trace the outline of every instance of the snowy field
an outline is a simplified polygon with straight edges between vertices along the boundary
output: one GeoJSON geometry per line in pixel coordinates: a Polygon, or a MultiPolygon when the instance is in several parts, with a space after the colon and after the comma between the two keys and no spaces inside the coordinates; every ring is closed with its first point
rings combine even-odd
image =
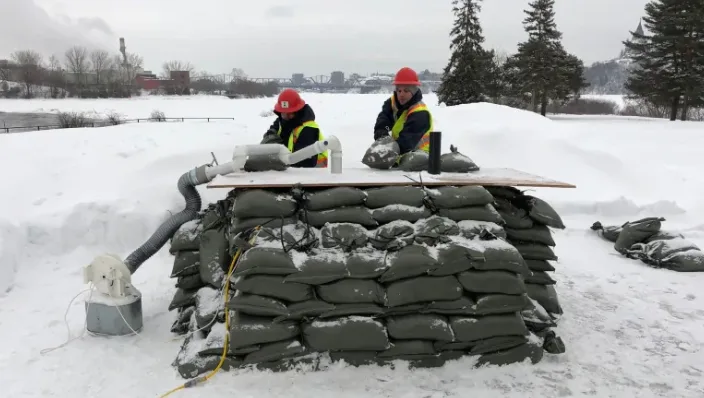
{"type": "MultiPolygon", "coordinates": [[[[533,194],[550,202],[560,213],[569,228],[555,232],[559,297],[565,312],[557,330],[567,345],[567,354],[545,357],[539,365],[523,364],[473,370],[469,359],[448,363],[444,368],[414,371],[373,367],[353,368],[336,366],[323,372],[222,372],[203,386],[178,392],[171,397],[229,396],[246,397],[471,397],[704,397],[704,276],[649,268],[639,261],[624,259],[588,228],[596,220],[609,225],[648,216],[665,216],[664,229],[677,231],[704,248],[704,192],[703,123],[645,119],[561,118],[551,120],[523,111],[483,103],[449,108],[435,106],[436,98],[427,98],[443,136],[444,153],[452,142],[483,167],[509,167],[576,184],[578,189],[536,188],[533,194]]],[[[188,98],[142,98],[119,100],[0,100],[2,111],[39,111],[75,110],[102,113],[116,111],[130,118],[147,117],[157,108],[168,117],[234,117],[235,121],[131,124],[105,128],[60,130],[0,135],[0,165],[6,176],[0,207],[0,383],[3,397],[155,397],[184,382],[170,365],[182,342],[168,332],[175,315],[166,310],[176,288],[168,277],[173,259],[164,248],[141,267],[132,279],[143,294],[144,329],[139,336],[110,339],[86,336],[43,356],[39,351],[62,344],[66,338],[64,313],[71,298],[83,289],[81,268],[99,253],[112,252],[124,257],[141,244],[171,212],[179,211],[185,203],[175,187],[179,175],[211,160],[211,150],[222,162],[229,158],[234,145],[256,143],[272,121],[273,99],[243,100],[201,96],[188,98]]],[[[361,166],[360,159],[372,139],[372,125],[386,95],[306,94],[324,132],[342,139],[345,166],[361,166]]],[[[74,336],[80,333],[84,320],[83,303],[75,301],[67,317],[74,336]]],[[[222,198],[227,191],[201,188],[205,202],[222,198]]]]}

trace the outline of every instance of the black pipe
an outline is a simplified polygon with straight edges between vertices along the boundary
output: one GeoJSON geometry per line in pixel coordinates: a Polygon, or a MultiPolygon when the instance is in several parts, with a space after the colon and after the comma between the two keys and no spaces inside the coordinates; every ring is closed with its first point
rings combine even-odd
{"type": "Polygon", "coordinates": [[[441,173],[441,164],[440,160],[441,154],[441,131],[431,131],[429,135],[429,154],[428,173],[437,175],[441,173]]]}

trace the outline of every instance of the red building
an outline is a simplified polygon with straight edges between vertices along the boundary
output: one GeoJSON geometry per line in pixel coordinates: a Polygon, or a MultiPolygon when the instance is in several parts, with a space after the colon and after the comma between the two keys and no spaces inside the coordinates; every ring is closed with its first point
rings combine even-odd
{"type": "Polygon", "coordinates": [[[190,75],[189,71],[170,71],[170,79],[161,79],[149,71],[137,74],[135,79],[137,84],[141,89],[149,91],[156,91],[162,89],[170,91],[174,91],[177,90],[181,92],[188,90],[190,83],[190,75]]]}

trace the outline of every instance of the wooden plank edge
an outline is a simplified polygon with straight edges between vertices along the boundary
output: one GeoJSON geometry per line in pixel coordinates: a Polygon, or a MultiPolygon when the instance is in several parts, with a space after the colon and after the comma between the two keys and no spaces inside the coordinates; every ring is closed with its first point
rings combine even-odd
{"type": "MultiPolygon", "coordinates": [[[[441,182],[443,181],[426,182],[410,181],[406,182],[394,182],[386,183],[374,182],[352,183],[337,183],[333,182],[327,183],[302,183],[301,186],[318,188],[325,187],[361,187],[384,186],[465,186],[502,186],[525,187],[566,188],[564,189],[577,188],[576,185],[557,181],[534,182],[518,181],[467,182],[451,181],[441,182]]],[[[299,184],[298,182],[290,183],[265,183],[257,184],[245,183],[239,184],[235,183],[221,184],[213,184],[212,182],[207,185],[207,189],[220,189],[225,188],[229,189],[244,188],[253,188],[257,189],[268,188],[289,188],[299,184]]]]}

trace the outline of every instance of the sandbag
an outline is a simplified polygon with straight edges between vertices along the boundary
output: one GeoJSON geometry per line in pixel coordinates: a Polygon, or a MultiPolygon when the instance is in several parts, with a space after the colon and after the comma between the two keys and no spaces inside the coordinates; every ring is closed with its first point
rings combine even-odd
{"type": "Polygon", "coordinates": [[[289,275],[299,271],[291,258],[283,249],[264,247],[253,247],[242,254],[237,264],[237,268],[232,273],[233,276],[253,275],[289,275]]]}
{"type": "Polygon", "coordinates": [[[280,275],[250,275],[243,277],[239,277],[233,285],[235,289],[245,293],[264,296],[284,300],[290,302],[299,302],[309,300],[313,298],[313,290],[312,286],[306,284],[291,282],[284,282],[285,277],[280,275]]]}
{"type": "Polygon", "coordinates": [[[531,260],[529,259],[524,261],[528,267],[532,271],[537,271],[554,272],[556,269],[546,260],[531,260]]]}
{"type": "Polygon", "coordinates": [[[475,311],[476,302],[466,296],[461,296],[460,298],[449,301],[433,301],[414,311],[423,314],[454,315],[473,315],[475,311]]]}
{"type": "Polygon", "coordinates": [[[285,171],[288,167],[280,158],[278,155],[257,155],[255,156],[249,156],[244,165],[244,171],[249,172],[276,171],[285,171]]]}
{"type": "MultiPolygon", "coordinates": [[[[306,250],[319,247],[319,230],[296,219],[295,223],[281,226],[276,228],[262,227],[257,236],[254,246],[263,247],[268,247],[282,249],[289,251],[293,249],[306,250]]],[[[245,248],[249,246],[249,241],[244,241],[245,248]]],[[[236,243],[233,240],[232,244],[236,243]]]]}
{"type": "Polygon", "coordinates": [[[596,231],[600,236],[609,241],[615,243],[619,235],[623,228],[622,226],[604,226],[597,220],[589,229],[596,231]]]}
{"type": "Polygon", "coordinates": [[[487,186],[486,188],[495,198],[497,197],[507,199],[511,201],[523,198],[524,195],[522,191],[517,188],[509,186],[487,186]]]}
{"type": "Polygon", "coordinates": [[[482,271],[472,270],[458,274],[457,279],[464,289],[472,293],[492,293],[510,295],[520,295],[526,292],[525,285],[523,279],[514,273],[505,271],[482,271]]]}
{"type": "Polygon", "coordinates": [[[494,207],[498,213],[505,222],[505,228],[522,229],[528,229],[533,227],[534,223],[533,219],[530,218],[527,211],[514,205],[511,201],[501,198],[496,198],[494,201],[494,207]]]}
{"type": "Polygon", "coordinates": [[[514,336],[500,336],[469,342],[435,342],[434,347],[439,350],[461,350],[466,352],[471,355],[479,355],[508,349],[527,343],[528,341],[527,337],[518,335],[514,336]]]}
{"type": "Polygon", "coordinates": [[[542,332],[551,327],[555,327],[556,323],[547,311],[535,300],[529,297],[527,306],[521,311],[521,315],[528,329],[533,332],[536,333],[542,332]]]}
{"type": "Polygon", "coordinates": [[[426,190],[430,200],[437,209],[452,209],[473,206],[484,206],[493,202],[494,198],[483,186],[445,186],[426,190]]]}
{"type": "Polygon", "coordinates": [[[308,352],[306,349],[297,338],[281,341],[262,345],[260,349],[245,356],[243,361],[243,365],[265,362],[277,361],[282,359],[296,357],[304,355],[308,352]]]}
{"type": "Polygon", "coordinates": [[[183,335],[189,333],[189,326],[192,316],[195,311],[195,306],[190,306],[188,307],[184,307],[178,308],[178,314],[170,329],[171,332],[179,335],[183,335]]]}
{"type": "Polygon", "coordinates": [[[459,227],[456,222],[446,217],[432,216],[428,218],[420,220],[415,223],[415,242],[421,244],[433,246],[439,243],[446,243],[450,242],[449,236],[454,236],[459,235],[459,227]]]}
{"type": "Polygon", "coordinates": [[[377,139],[366,151],[362,159],[362,163],[367,166],[374,169],[389,169],[395,164],[396,160],[400,154],[400,149],[398,143],[390,136],[384,136],[384,137],[377,139]]]}
{"type": "Polygon", "coordinates": [[[543,285],[553,285],[557,283],[550,275],[545,272],[537,271],[533,271],[531,276],[525,276],[525,282],[534,284],[543,285]]]}
{"type": "Polygon", "coordinates": [[[366,227],[376,227],[378,224],[371,215],[371,211],[365,207],[361,206],[348,206],[346,207],[341,207],[328,210],[318,211],[303,211],[299,213],[300,219],[317,228],[321,228],[327,223],[346,223],[359,224],[366,227]]]}
{"type": "Polygon", "coordinates": [[[385,314],[385,309],[379,305],[371,303],[349,303],[345,304],[335,304],[335,308],[325,312],[318,317],[318,319],[322,320],[330,318],[335,318],[351,316],[367,316],[376,318],[385,314]]]}
{"type": "Polygon", "coordinates": [[[276,218],[268,217],[257,217],[237,218],[233,218],[230,228],[230,235],[234,236],[241,232],[250,230],[258,226],[264,226],[270,228],[281,228],[282,226],[294,224],[299,222],[297,215],[293,217],[276,218]]]}
{"type": "Polygon", "coordinates": [[[195,296],[195,318],[198,329],[203,329],[212,325],[216,322],[219,312],[224,311],[224,300],[219,291],[209,286],[207,286],[198,290],[195,296]]]}
{"type": "Polygon", "coordinates": [[[414,239],[415,230],[414,225],[407,221],[401,220],[397,220],[381,226],[375,230],[370,240],[371,245],[375,248],[381,250],[396,251],[412,243],[414,239]]]}
{"type": "Polygon", "coordinates": [[[663,267],[680,272],[704,272],[704,252],[697,250],[688,250],[675,253],[660,260],[658,266],[663,267]]]}
{"type": "MultiPolygon", "coordinates": [[[[205,356],[199,355],[200,347],[203,345],[204,339],[199,333],[195,333],[185,338],[180,350],[172,364],[183,378],[190,379],[212,371],[216,369],[221,360],[220,355],[205,356]]],[[[242,363],[240,359],[226,357],[221,368],[226,371],[231,369],[240,367],[242,363]]]]}
{"type": "Polygon", "coordinates": [[[274,322],[282,322],[288,320],[294,320],[299,321],[308,318],[314,318],[326,313],[335,309],[335,305],[316,299],[312,299],[306,301],[289,304],[287,308],[289,314],[279,316],[274,319],[274,322]]]}
{"type": "Polygon", "coordinates": [[[635,243],[640,243],[660,230],[662,223],[666,219],[655,217],[648,217],[635,221],[625,223],[614,245],[614,249],[620,253],[625,254],[635,243]]]}
{"type": "Polygon", "coordinates": [[[451,145],[451,152],[440,155],[441,172],[467,173],[481,170],[472,159],[465,155],[459,152],[457,148],[451,145]]]}
{"type": "Polygon", "coordinates": [[[393,204],[395,205],[389,205],[382,208],[374,209],[371,213],[373,218],[381,225],[389,223],[398,220],[402,220],[410,222],[415,222],[421,219],[429,217],[432,215],[431,210],[423,206],[417,207],[410,207],[412,206],[393,204]]]}
{"type": "Polygon", "coordinates": [[[557,245],[556,244],[553,238],[552,233],[548,227],[544,225],[536,224],[534,226],[528,229],[515,229],[508,226],[505,227],[506,236],[509,240],[536,243],[553,247],[557,245]]]}
{"type": "Polygon", "coordinates": [[[643,243],[650,243],[657,240],[669,240],[678,238],[685,239],[684,235],[680,233],[675,232],[671,231],[666,231],[660,230],[654,234],[644,240],[643,243]]]}
{"type": "Polygon", "coordinates": [[[413,314],[409,315],[392,316],[387,318],[387,326],[388,334],[391,338],[401,340],[412,340],[453,341],[455,338],[453,331],[448,323],[447,318],[439,315],[429,314],[413,314]]]}
{"type": "Polygon", "coordinates": [[[191,306],[195,306],[195,296],[198,290],[185,290],[181,288],[178,288],[175,293],[168,307],[168,310],[171,311],[175,309],[188,307],[191,306]]]}
{"type": "Polygon", "coordinates": [[[177,283],[174,285],[178,288],[181,288],[185,290],[196,290],[206,285],[201,279],[200,274],[194,274],[192,275],[183,276],[177,278],[177,283]]]}
{"type": "Polygon", "coordinates": [[[200,255],[198,251],[179,251],[175,256],[173,267],[170,277],[180,277],[199,274],[200,260],[200,255]]]}
{"type": "MultiPolygon", "coordinates": [[[[199,348],[198,354],[202,356],[207,356],[222,355],[225,348],[226,327],[224,322],[216,322],[210,329],[204,342],[199,348]]],[[[261,346],[257,345],[242,347],[235,350],[231,349],[230,345],[228,344],[226,355],[231,356],[245,355],[258,350],[261,346]]]]}
{"type": "Polygon", "coordinates": [[[418,303],[422,303],[436,301],[450,301],[459,299],[462,295],[463,289],[455,276],[441,276],[437,277],[429,276],[424,276],[396,281],[388,285],[386,289],[386,306],[390,307],[394,307],[418,303]]]}
{"type": "Polygon", "coordinates": [[[548,260],[553,261],[559,259],[554,252],[549,246],[542,244],[526,242],[519,242],[513,241],[511,242],[518,252],[522,255],[525,260],[548,260]]]}
{"type": "Polygon", "coordinates": [[[228,249],[229,243],[225,235],[225,229],[211,229],[203,232],[200,239],[199,260],[200,264],[199,269],[199,273],[202,281],[216,288],[220,288],[225,277],[225,271],[229,270],[230,259],[228,253],[228,249]]]}
{"type": "Polygon", "coordinates": [[[486,315],[501,314],[519,312],[526,307],[529,297],[525,295],[485,294],[487,295],[481,295],[476,299],[476,303],[472,308],[472,315],[486,315]]]}
{"type": "Polygon", "coordinates": [[[256,295],[237,292],[237,294],[229,300],[227,309],[229,309],[238,311],[244,314],[257,316],[272,317],[276,317],[280,316],[285,317],[289,315],[289,311],[287,307],[283,302],[270,297],[256,295]]]}
{"type": "Polygon", "coordinates": [[[299,271],[285,277],[284,283],[288,283],[292,282],[313,285],[320,285],[336,281],[346,277],[349,275],[345,262],[345,257],[342,252],[335,250],[325,250],[313,250],[310,255],[294,251],[290,252],[291,256],[299,271]]]}
{"type": "Polygon", "coordinates": [[[232,210],[234,217],[241,218],[264,217],[290,217],[296,212],[298,205],[291,195],[287,194],[277,193],[262,189],[248,189],[238,193],[235,197],[234,204],[232,210]]]}
{"type": "Polygon", "coordinates": [[[383,283],[388,283],[403,279],[425,275],[439,267],[438,261],[430,255],[429,251],[426,247],[418,245],[411,245],[403,248],[397,252],[392,253],[387,256],[388,268],[378,280],[383,283]]]}
{"type": "Polygon", "coordinates": [[[320,229],[322,246],[325,248],[339,248],[345,251],[352,251],[366,246],[369,238],[367,229],[362,225],[350,223],[327,223],[320,229]]]}
{"type": "Polygon", "coordinates": [[[521,316],[517,313],[512,314],[492,315],[477,317],[456,316],[449,318],[449,323],[454,333],[455,341],[462,342],[474,342],[480,340],[501,336],[528,336],[529,332],[526,327],[521,316]]]}
{"type": "Polygon", "coordinates": [[[524,259],[519,250],[515,247],[504,240],[500,239],[476,239],[472,241],[483,247],[485,262],[474,262],[473,264],[475,269],[485,271],[498,271],[502,270],[524,275],[529,273],[524,259]]]}
{"type": "Polygon", "coordinates": [[[526,343],[516,347],[501,351],[485,354],[479,357],[474,367],[481,367],[485,365],[494,365],[499,366],[522,362],[529,359],[532,364],[536,364],[542,360],[544,353],[542,346],[534,343],[526,343]]]}
{"type": "Polygon", "coordinates": [[[640,243],[634,244],[628,252],[629,257],[639,258],[647,264],[657,267],[666,268],[681,272],[701,272],[704,268],[704,254],[697,245],[683,238],[673,238],[675,239],[653,241],[649,243],[640,243]]]}
{"type": "Polygon", "coordinates": [[[427,171],[428,167],[429,158],[429,154],[423,151],[417,150],[409,152],[402,155],[401,156],[398,163],[398,168],[403,171],[408,172],[412,172],[427,171]]]}
{"type": "Polygon", "coordinates": [[[471,239],[481,235],[485,231],[486,231],[500,238],[506,238],[507,236],[505,230],[501,226],[496,223],[492,222],[469,220],[462,220],[457,222],[460,231],[460,235],[466,238],[471,239]]]}
{"type": "Polygon", "coordinates": [[[490,222],[503,225],[505,223],[502,217],[491,204],[488,204],[483,206],[472,206],[449,209],[439,209],[437,213],[438,216],[448,218],[457,222],[465,220],[470,220],[490,222]]]}
{"type": "Polygon", "coordinates": [[[372,209],[382,208],[391,205],[401,205],[415,207],[423,206],[425,195],[423,188],[412,186],[389,186],[381,188],[373,188],[366,190],[367,197],[365,206],[372,209]]]}
{"type": "Polygon", "coordinates": [[[278,322],[273,322],[272,318],[248,315],[235,311],[233,316],[231,316],[230,333],[230,349],[235,350],[242,347],[288,340],[300,335],[300,329],[298,324],[290,321],[278,322]]]}
{"type": "Polygon", "coordinates": [[[326,302],[336,304],[350,304],[369,303],[384,304],[385,300],[385,292],[383,287],[377,282],[373,280],[351,279],[344,279],[334,282],[317,286],[316,291],[318,297],[326,302]]]}
{"type": "Polygon", "coordinates": [[[439,276],[453,275],[474,268],[474,262],[484,262],[485,260],[483,247],[472,241],[467,241],[460,244],[456,243],[450,243],[441,245],[437,247],[437,258],[439,265],[436,269],[430,271],[428,275],[439,276]]]}
{"type": "Polygon", "coordinates": [[[388,266],[386,262],[386,253],[382,251],[365,249],[361,249],[352,253],[347,258],[346,268],[349,274],[347,277],[351,279],[377,279],[387,270],[388,266]]]}
{"type": "Polygon", "coordinates": [[[388,349],[377,354],[378,358],[394,359],[401,356],[412,355],[433,355],[437,354],[432,341],[422,340],[394,340],[388,349]]]}
{"type": "Polygon", "coordinates": [[[199,249],[200,234],[203,230],[200,218],[195,220],[192,220],[185,223],[175,232],[172,238],[169,250],[171,254],[181,251],[195,251],[199,249]]]}
{"type": "Polygon", "coordinates": [[[318,320],[302,325],[302,336],[305,344],[315,351],[340,351],[344,350],[355,351],[383,351],[391,346],[384,325],[379,321],[369,317],[351,316],[349,317],[334,318],[327,320],[318,320]]]}
{"type": "Polygon", "coordinates": [[[563,314],[563,310],[560,305],[557,293],[554,285],[540,285],[529,283],[525,283],[528,296],[536,301],[549,313],[559,315],[563,314]]]}
{"type": "Polygon", "coordinates": [[[528,216],[536,222],[556,229],[565,229],[566,227],[558,213],[545,201],[539,198],[528,195],[524,195],[529,208],[528,216]]]}
{"type": "Polygon", "coordinates": [[[348,206],[358,206],[363,205],[366,199],[366,193],[360,189],[352,187],[336,187],[325,189],[315,192],[305,192],[303,201],[306,209],[314,211],[327,210],[339,207],[348,206]]]}

